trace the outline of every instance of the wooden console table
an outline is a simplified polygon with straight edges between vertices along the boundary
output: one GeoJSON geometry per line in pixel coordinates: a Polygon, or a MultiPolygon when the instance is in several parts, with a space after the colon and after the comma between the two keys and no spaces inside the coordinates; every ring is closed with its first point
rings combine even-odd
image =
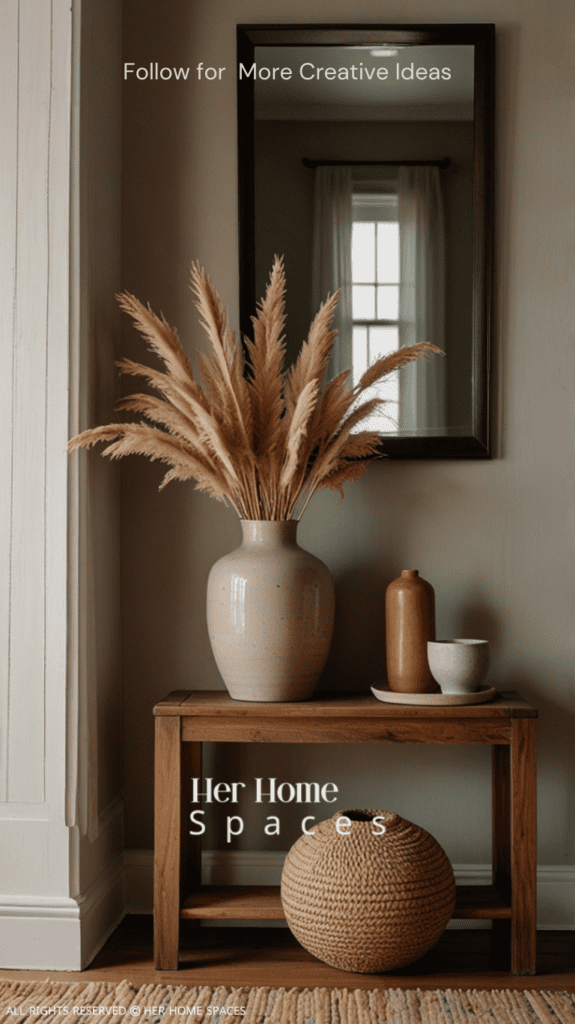
{"type": "Polygon", "coordinates": [[[178,967],[179,919],[283,919],[279,887],[200,886],[200,841],[190,836],[190,779],[201,776],[201,742],[365,743],[486,744],[492,746],[493,818],[493,884],[489,886],[458,886],[455,919],[492,919],[494,943],[511,947],[511,968],[514,974],[535,974],[536,968],[536,711],[514,693],[499,693],[491,703],[466,707],[429,707],[381,704],[370,694],[320,694],[307,702],[282,704],[233,701],[227,693],[210,691],[175,691],[155,706],[155,762],[154,953],[156,969],[170,970],[178,967]]]}

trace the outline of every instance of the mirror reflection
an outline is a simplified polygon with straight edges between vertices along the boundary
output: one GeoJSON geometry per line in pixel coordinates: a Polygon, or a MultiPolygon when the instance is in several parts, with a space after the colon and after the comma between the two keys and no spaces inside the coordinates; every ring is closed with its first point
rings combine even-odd
{"type": "Polygon", "coordinates": [[[312,316],[328,293],[339,289],[338,336],[329,375],[352,366],[355,380],[382,354],[423,340],[439,346],[447,355],[411,363],[378,386],[387,403],[368,426],[384,435],[399,437],[467,436],[472,433],[472,337],[474,266],[474,45],[387,45],[376,41],[355,46],[254,46],[253,61],[239,65],[239,77],[254,83],[254,250],[256,295],[263,295],[274,253],[284,253],[287,279],[288,358],[294,359],[312,316]]]}

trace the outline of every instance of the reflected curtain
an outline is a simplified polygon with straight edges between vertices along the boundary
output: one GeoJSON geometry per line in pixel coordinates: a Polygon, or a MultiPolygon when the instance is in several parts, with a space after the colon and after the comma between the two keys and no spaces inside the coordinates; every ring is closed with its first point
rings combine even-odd
{"type": "MultiPolygon", "coordinates": [[[[439,171],[437,167],[417,166],[400,166],[398,177],[398,201],[400,232],[400,346],[424,342],[432,343],[445,351],[445,228],[439,171]]],[[[438,436],[446,433],[446,395],[445,362],[443,357],[434,355],[417,361],[400,370],[400,428],[424,435],[438,436]]]]}
{"type": "Polygon", "coordinates": [[[338,338],[334,346],[328,369],[328,379],[352,366],[352,277],[351,262],[352,240],[352,172],[350,166],[318,166],[315,171],[313,237],[312,284],[313,316],[328,295],[339,289],[340,293],[333,328],[338,330],[338,338]]]}

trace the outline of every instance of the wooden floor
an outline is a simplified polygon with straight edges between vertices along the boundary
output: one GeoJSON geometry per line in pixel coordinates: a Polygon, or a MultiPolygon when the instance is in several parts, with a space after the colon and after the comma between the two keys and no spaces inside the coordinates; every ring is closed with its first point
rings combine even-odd
{"type": "Polygon", "coordinates": [[[575,991],[575,932],[538,932],[538,975],[517,978],[504,970],[494,970],[490,965],[490,931],[448,930],[434,949],[415,964],[390,974],[370,975],[343,972],[326,966],[304,951],[286,929],[266,928],[199,928],[190,922],[182,922],[180,968],[177,972],[155,971],[152,954],[152,918],[147,916],[127,916],[89,967],[83,972],[60,972],[0,970],[0,979],[108,980],[117,982],[126,979],[137,987],[146,984],[296,987],[342,987],[366,989],[395,987],[408,988],[546,989],[575,991]]]}

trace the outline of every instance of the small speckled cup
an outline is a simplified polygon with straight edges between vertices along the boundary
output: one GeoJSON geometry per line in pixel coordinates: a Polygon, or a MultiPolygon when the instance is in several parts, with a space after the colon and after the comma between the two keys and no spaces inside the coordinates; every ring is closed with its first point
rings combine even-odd
{"type": "Polygon", "coordinates": [[[440,686],[442,693],[464,694],[476,692],[481,686],[487,675],[490,657],[490,641],[471,639],[455,639],[447,642],[435,641],[428,641],[427,647],[429,666],[433,677],[440,686]]]}

